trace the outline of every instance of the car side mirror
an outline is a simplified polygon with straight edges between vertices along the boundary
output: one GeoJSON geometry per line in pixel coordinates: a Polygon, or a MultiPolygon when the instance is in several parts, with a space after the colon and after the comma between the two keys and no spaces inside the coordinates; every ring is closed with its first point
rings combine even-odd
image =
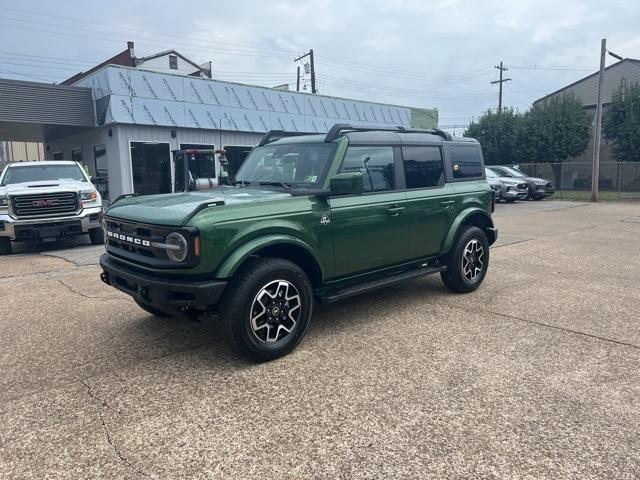
{"type": "Polygon", "coordinates": [[[358,195],[363,193],[363,176],[361,172],[350,172],[348,173],[341,173],[334,176],[330,179],[330,189],[331,195],[339,196],[340,195],[358,195]]]}
{"type": "Polygon", "coordinates": [[[91,176],[90,175],[89,180],[92,184],[96,184],[97,180],[95,176],[91,176]]]}

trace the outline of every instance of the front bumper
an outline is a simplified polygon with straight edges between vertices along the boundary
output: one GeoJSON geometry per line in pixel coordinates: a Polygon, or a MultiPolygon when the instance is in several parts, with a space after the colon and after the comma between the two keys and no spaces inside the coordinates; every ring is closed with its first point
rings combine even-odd
{"type": "Polygon", "coordinates": [[[536,198],[542,198],[548,196],[549,196],[555,193],[555,188],[553,185],[549,186],[545,185],[538,185],[536,184],[532,189],[532,196],[536,198]]]}
{"type": "Polygon", "coordinates": [[[217,304],[228,282],[222,280],[190,281],[186,279],[177,280],[169,276],[158,276],[140,272],[124,265],[112,259],[107,253],[100,257],[100,265],[102,269],[101,280],[105,283],[129,295],[138,301],[166,312],[175,313],[186,312],[190,309],[204,311],[209,310],[217,304]]]}
{"type": "Polygon", "coordinates": [[[7,237],[14,241],[40,240],[46,238],[55,238],[68,237],[81,234],[86,234],[92,229],[97,228],[101,228],[101,223],[103,210],[101,206],[85,208],[78,214],[57,217],[41,218],[19,219],[15,218],[7,213],[0,214],[0,237],[7,237]]]}
{"type": "Polygon", "coordinates": [[[512,199],[523,200],[527,198],[528,196],[528,190],[516,189],[512,187],[507,191],[506,187],[504,190],[502,196],[503,199],[512,199]]]}

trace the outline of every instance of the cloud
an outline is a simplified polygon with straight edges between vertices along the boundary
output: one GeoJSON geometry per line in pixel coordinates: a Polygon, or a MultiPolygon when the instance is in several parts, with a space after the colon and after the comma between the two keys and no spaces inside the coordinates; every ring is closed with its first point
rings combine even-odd
{"type": "MultiPolygon", "coordinates": [[[[524,109],[535,99],[591,72],[587,70],[533,70],[521,67],[556,65],[597,68],[600,37],[609,34],[610,48],[623,56],[640,57],[640,35],[637,28],[640,5],[636,0],[611,0],[605,7],[594,0],[515,0],[511,1],[479,0],[373,0],[367,1],[339,0],[258,2],[254,0],[217,1],[193,0],[155,6],[143,0],[113,0],[107,4],[70,0],[56,7],[44,0],[36,0],[20,5],[0,3],[4,26],[0,31],[0,42],[4,52],[98,62],[123,49],[127,40],[135,41],[138,56],[174,47],[200,62],[211,60],[219,78],[266,85],[296,82],[294,57],[314,48],[321,93],[332,95],[439,109],[443,124],[461,124],[497,103],[497,87],[490,84],[498,72],[491,67],[504,60],[512,81],[505,85],[505,104],[524,109]],[[7,6],[37,13],[2,10],[7,6]],[[85,22],[59,17],[74,17],[85,22]],[[33,22],[50,23],[46,27],[33,22]]],[[[38,62],[0,55],[0,75],[10,76],[9,71],[60,80],[74,73],[75,65],[38,62]]]]}

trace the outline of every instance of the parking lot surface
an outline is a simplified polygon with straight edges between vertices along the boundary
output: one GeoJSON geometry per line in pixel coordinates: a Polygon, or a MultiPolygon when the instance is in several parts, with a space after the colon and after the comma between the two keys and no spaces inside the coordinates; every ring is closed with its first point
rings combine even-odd
{"type": "Polygon", "coordinates": [[[332,306],[320,307],[303,343],[289,356],[269,364],[251,365],[225,347],[215,322],[197,323],[156,318],[139,309],[129,298],[100,284],[96,263],[102,247],[47,246],[0,259],[0,478],[158,478],[330,478],[639,478],[640,472],[640,203],[592,204],[545,201],[498,205],[495,220],[500,230],[500,241],[492,250],[491,265],[483,287],[469,295],[448,294],[437,276],[415,279],[332,306]]]}

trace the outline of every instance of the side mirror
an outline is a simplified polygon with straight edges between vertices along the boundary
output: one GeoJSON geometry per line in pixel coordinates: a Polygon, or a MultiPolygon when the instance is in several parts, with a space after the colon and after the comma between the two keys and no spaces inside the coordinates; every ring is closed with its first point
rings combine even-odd
{"type": "Polygon", "coordinates": [[[92,184],[96,184],[97,180],[95,176],[90,176],[89,179],[92,184]]]}
{"type": "Polygon", "coordinates": [[[363,191],[363,176],[361,172],[351,172],[347,173],[343,173],[333,176],[330,180],[330,189],[331,195],[360,195],[363,191]]]}

